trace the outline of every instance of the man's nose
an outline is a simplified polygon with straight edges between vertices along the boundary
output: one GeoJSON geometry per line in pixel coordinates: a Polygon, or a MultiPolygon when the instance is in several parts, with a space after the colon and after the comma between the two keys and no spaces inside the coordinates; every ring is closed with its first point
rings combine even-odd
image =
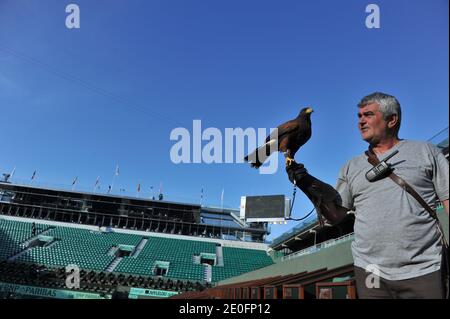
{"type": "Polygon", "coordinates": [[[359,117],[358,124],[360,126],[362,126],[365,122],[364,118],[362,116],[360,119],[359,117]]]}

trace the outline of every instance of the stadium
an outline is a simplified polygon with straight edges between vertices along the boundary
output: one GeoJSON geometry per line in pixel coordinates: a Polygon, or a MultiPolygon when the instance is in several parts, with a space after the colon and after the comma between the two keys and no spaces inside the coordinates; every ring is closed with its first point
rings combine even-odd
{"type": "MultiPolygon", "coordinates": [[[[267,222],[248,222],[242,215],[240,210],[221,209],[154,199],[150,200],[131,197],[53,189],[15,183],[4,173],[4,179],[0,184],[0,297],[10,299],[35,298],[55,299],[153,299],[157,298],[194,299],[357,299],[350,245],[353,238],[354,215],[350,212],[342,222],[334,226],[325,224],[322,228],[314,215],[269,243],[266,239],[269,232],[267,222]]],[[[448,238],[448,216],[442,206],[438,206],[437,212],[448,238]]],[[[448,158],[448,137],[436,144],[448,158]]]]}
{"type": "MultiPolygon", "coordinates": [[[[449,152],[448,1],[326,1],[286,0],[282,4],[272,1],[181,1],[0,0],[0,114],[3,134],[0,161],[0,305],[13,303],[12,314],[22,309],[36,311],[34,307],[16,307],[16,300],[49,305],[43,314],[63,316],[76,307],[66,307],[63,312],[54,311],[54,305],[65,300],[89,300],[107,306],[98,309],[131,312],[142,303],[148,316],[158,313],[157,304],[163,305],[162,314],[194,315],[213,314],[190,311],[188,305],[205,306],[244,305],[243,310],[275,305],[270,313],[289,313],[289,304],[302,316],[308,304],[315,306],[318,299],[448,299],[448,156],[449,152]],[[366,283],[373,274],[382,286],[375,290],[366,283]],[[368,266],[380,271],[378,277],[368,266]]],[[[314,313],[327,311],[338,313],[336,306],[315,308],[314,313]]],[[[341,313],[355,312],[354,303],[341,313]]]]}

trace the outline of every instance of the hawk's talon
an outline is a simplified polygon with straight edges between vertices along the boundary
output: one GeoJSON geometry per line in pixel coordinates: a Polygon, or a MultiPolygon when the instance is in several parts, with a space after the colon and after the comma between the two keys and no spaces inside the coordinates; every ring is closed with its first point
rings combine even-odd
{"type": "Polygon", "coordinates": [[[295,160],[291,158],[287,157],[286,158],[286,166],[288,166],[292,165],[293,162],[295,162],[295,160]]]}

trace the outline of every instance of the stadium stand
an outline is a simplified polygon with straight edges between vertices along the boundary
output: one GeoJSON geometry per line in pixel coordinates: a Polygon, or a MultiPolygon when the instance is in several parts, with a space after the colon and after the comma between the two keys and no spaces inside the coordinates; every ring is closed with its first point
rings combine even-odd
{"type": "MultiPolygon", "coordinates": [[[[218,281],[272,264],[273,262],[265,250],[254,250],[246,248],[226,247],[223,241],[215,241],[211,239],[196,240],[192,237],[171,235],[167,238],[163,235],[125,230],[116,231],[111,229],[102,231],[95,227],[74,225],[62,226],[68,224],[43,221],[39,222],[24,218],[0,216],[0,239],[2,243],[0,271],[3,275],[0,281],[26,285],[37,284],[58,289],[64,289],[65,266],[75,264],[82,270],[81,291],[106,294],[110,296],[120,285],[130,289],[143,288],[177,292],[203,289],[218,281]],[[54,278],[50,281],[39,280],[36,276],[24,276],[21,274],[45,269],[54,278]],[[212,269],[212,277],[208,282],[204,275],[208,264],[212,269]],[[222,263],[218,265],[216,253],[220,247],[222,263]],[[33,223],[37,234],[32,234],[33,223]]],[[[239,246],[238,242],[231,246],[239,246]]]]}

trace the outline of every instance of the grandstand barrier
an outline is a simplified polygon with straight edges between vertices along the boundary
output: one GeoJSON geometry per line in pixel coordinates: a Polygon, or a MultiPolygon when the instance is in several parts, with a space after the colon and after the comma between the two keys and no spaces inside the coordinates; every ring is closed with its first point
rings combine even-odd
{"type": "Polygon", "coordinates": [[[111,299],[111,295],[102,294],[96,293],[83,292],[70,290],[65,290],[55,289],[40,287],[30,286],[15,284],[0,282],[0,293],[5,294],[11,294],[23,296],[28,296],[42,298],[69,299],[111,299]]]}
{"type": "Polygon", "coordinates": [[[281,259],[282,261],[286,261],[291,259],[310,254],[315,253],[324,248],[326,248],[331,247],[343,242],[350,241],[354,239],[354,233],[350,233],[340,237],[326,241],[299,251],[283,257],[281,259]]]}
{"type": "Polygon", "coordinates": [[[236,290],[239,289],[240,291],[238,294],[243,299],[261,299],[262,291],[258,288],[253,286],[262,285],[275,279],[280,277],[278,276],[276,277],[272,277],[260,280],[245,282],[242,283],[237,287],[233,284],[225,286],[219,286],[211,290],[215,296],[216,297],[221,297],[225,299],[237,299],[236,297],[237,295],[236,290]],[[214,294],[217,290],[219,294],[214,294]]]}
{"type": "Polygon", "coordinates": [[[316,295],[317,299],[356,299],[356,288],[355,279],[345,281],[341,282],[322,282],[316,284],[316,295]]]}
{"type": "Polygon", "coordinates": [[[222,299],[254,299],[258,300],[265,299],[314,299],[324,296],[316,293],[317,288],[316,284],[320,283],[319,287],[323,287],[324,292],[330,289],[336,289],[340,290],[334,294],[337,297],[355,298],[353,277],[354,275],[354,265],[347,265],[333,269],[321,269],[311,272],[305,272],[283,276],[272,277],[264,279],[213,287],[201,292],[192,294],[186,293],[177,296],[174,298],[195,299],[215,298],[222,299]],[[344,295],[342,292],[342,286],[349,290],[344,295]]]}
{"type": "Polygon", "coordinates": [[[292,282],[296,282],[303,279],[308,278],[317,274],[324,273],[328,270],[325,268],[310,272],[305,271],[291,276],[286,276],[281,279],[277,281],[271,281],[270,285],[266,285],[263,287],[264,295],[264,299],[278,299],[282,297],[282,288],[283,284],[287,284],[292,282]]]}
{"type": "Polygon", "coordinates": [[[334,279],[345,276],[354,276],[354,265],[347,265],[339,268],[316,274],[312,276],[301,279],[294,283],[284,284],[282,289],[283,291],[283,299],[315,299],[319,296],[316,295],[316,284],[320,282],[332,282],[334,279]]]}
{"type": "Polygon", "coordinates": [[[166,298],[179,294],[179,292],[152,289],[136,288],[131,288],[129,292],[128,297],[130,299],[137,299],[156,298],[166,298]]]}

